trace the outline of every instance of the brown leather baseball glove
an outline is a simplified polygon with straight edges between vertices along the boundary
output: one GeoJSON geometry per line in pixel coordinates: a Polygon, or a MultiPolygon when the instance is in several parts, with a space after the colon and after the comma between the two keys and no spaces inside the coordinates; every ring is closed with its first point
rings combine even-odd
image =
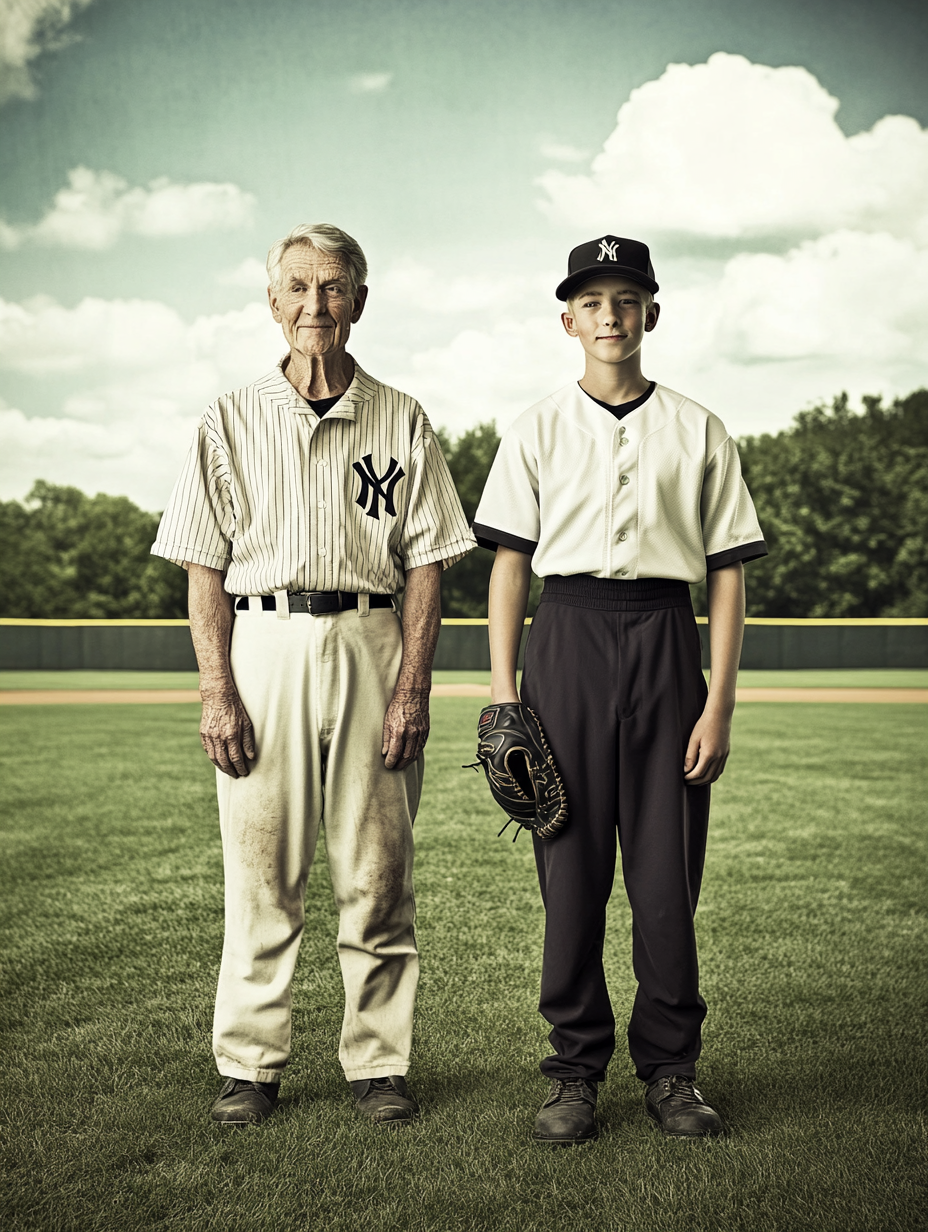
{"type": "Polygon", "coordinates": [[[484,769],[492,795],[510,818],[503,830],[513,821],[520,827],[531,831],[542,839],[553,839],[562,829],[568,817],[566,794],[562,780],[548,746],[543,730],[535,712],[521,703],[502,703],[487,706],[481,712],[478,722],[477,764],[484,769]]]}

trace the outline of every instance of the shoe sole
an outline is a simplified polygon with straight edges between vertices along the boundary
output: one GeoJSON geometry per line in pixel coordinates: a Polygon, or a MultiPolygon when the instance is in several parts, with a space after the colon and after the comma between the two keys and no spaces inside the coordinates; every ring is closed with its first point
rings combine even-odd
{"type": "Polygon", "coordinates": [[[247,1126],[260,1125],[270,1118],[267,1117],[256,1119],[243,1119],[239,1120],[226,1118],[219,1118],[211,1117],[210,1119],[213,1124],[235,1127],[238,1128],[247,1126]]]}
{"type": "Polygon", "coordinates": [[[408,1124],[416,1120],[420,1115],[420,1110],[410,1111],[403,1110],[404,1116],[384,1116],[377,1113],[371,1114],[359,1108],[355,1108],[357,1114],[365,1121],[371,1124],[383,1126],[392,1126],[408,1124]]]}
{"type": "Polygon", "coordinates": [[[703,1131],[692,1133],[673,1131],[665,1128],[659,1116],[652,1112],[650,1108],[647,1108],[647,1113],[654,1126],[660,1130],[664,1136],[679,1139],[693,1139],[722,1137],[725,1133],[725,1129],[703,1131]]]}
{"type": "Polygon", "coordinates": [[[585,1143],[595,1141],[598,1136],[598,1131],[594,1131],[589,1134],[579,1137],[547,1137],[535,1134],[532,1135],[532,1141],[539,1144],[557,1147],[569,1147],[575,1145],[581,1145],[585,1143]]]}
{"type": "Polygon", "coordinates": [[[276,1106],[265,1114],[237,1116],[233,1114],[229,1116],[225,1115],[217,1116],[211,1110],[210,1119],[213,1124],[228,1125],[239,1127],[249,1125],[261,1125],[270,1118],[276,1110],[276,1106]]]}

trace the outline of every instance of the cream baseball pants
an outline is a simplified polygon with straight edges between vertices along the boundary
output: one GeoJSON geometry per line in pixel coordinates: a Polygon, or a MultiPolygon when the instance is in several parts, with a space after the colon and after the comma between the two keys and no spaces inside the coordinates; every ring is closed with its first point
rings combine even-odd
{"type": "Polygon", "coordinates": [[[225,933],[214,1020],[214,1053],[220,1074],[249,1081],[277,1082],[289,1058],[291,1042],[291,985],[304,925],[304,897],[321,824],[325,829],[327,857],[339,920],[337,947],[345,991],[345,1011],[338,1055],[348,1081],[407,1072],[419,965],[414,931],[413,824],[421,792],[423,758],[403,771],[386,770],[381,752],[383,721],[398,676],[402,650],[401,621],[392,609],[352,610],[318,616],[255,611],[236,613],[231,646],[232,674],[255,731],[257,756],[247,777],[235,779],[216,771],[225,878],[225,933]]]}

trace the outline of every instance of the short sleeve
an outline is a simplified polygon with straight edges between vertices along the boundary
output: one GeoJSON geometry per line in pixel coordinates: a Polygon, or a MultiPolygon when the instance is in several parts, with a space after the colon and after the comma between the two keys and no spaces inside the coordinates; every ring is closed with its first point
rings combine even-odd
{"type": "Polygon", "coordinates": [[[446,569],[474,549],[476,543],[466,518],[445,458],[426,415],[420,408],[410,458],[411,466],[410,487],[403,530],[400,542],[400,553],[405,570],[440,561],[446,569]]]}
{"type": "Polygon", "coordinates": [[[503,436],[486,482],[474,520],[474,530],[479,545],[493,549],[503,545],[533,556],[537,547],[540,534],[540,518],[538,472],[534,452],[517,431],[510,429],[503,436]]]}
{"type": "Polygon", "coordinates": [[[199,423],[181,471],[161,520],[151,553],[163,557],[177,564],[194,563],[225,571],[230,563],[234,521],[230,492],[228,463],[220,444],[203,418],[199,423]]]}
{"type": "Polygon", "coordinates": [[[736,443],[728,436],[710,458],[705,471],[701,502],[701,516],[707,572],[741,561],[746,562],[768,554],[752,499],[743,478],[736,443]]]}

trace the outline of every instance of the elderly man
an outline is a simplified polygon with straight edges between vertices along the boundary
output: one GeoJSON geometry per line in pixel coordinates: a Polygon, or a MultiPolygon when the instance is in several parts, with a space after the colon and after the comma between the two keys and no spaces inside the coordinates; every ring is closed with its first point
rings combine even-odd
{"type": "Polygon", "coordinates": [[[273,1112],[291,1040],[291,984],[304,923],[304,895],[321,822],[339,917],[338,952],[346,993],[339,1057],[360,1112],[378,1122],[408,1122],[419,1110],[406,1085],[418,969],[412,880],[413,826],[422,784],[432,660],[440,622],[440,574],[475,546],[440,447],[419,404],[363,372],[344,348],[367,300],[366,261],[357,242],[334,226],[298,226],[268,253],[269,303],[290,348],[276,369],[253,384],[219,398],[204,414],[151,551],[188,568],[190,625],[200,671],[202,745],[216,768],[225,876],[225,935],[214,1019],[214,1054],[224,1082],[210,1114],[220,1123],[259,1123],[273,1112]]]}

